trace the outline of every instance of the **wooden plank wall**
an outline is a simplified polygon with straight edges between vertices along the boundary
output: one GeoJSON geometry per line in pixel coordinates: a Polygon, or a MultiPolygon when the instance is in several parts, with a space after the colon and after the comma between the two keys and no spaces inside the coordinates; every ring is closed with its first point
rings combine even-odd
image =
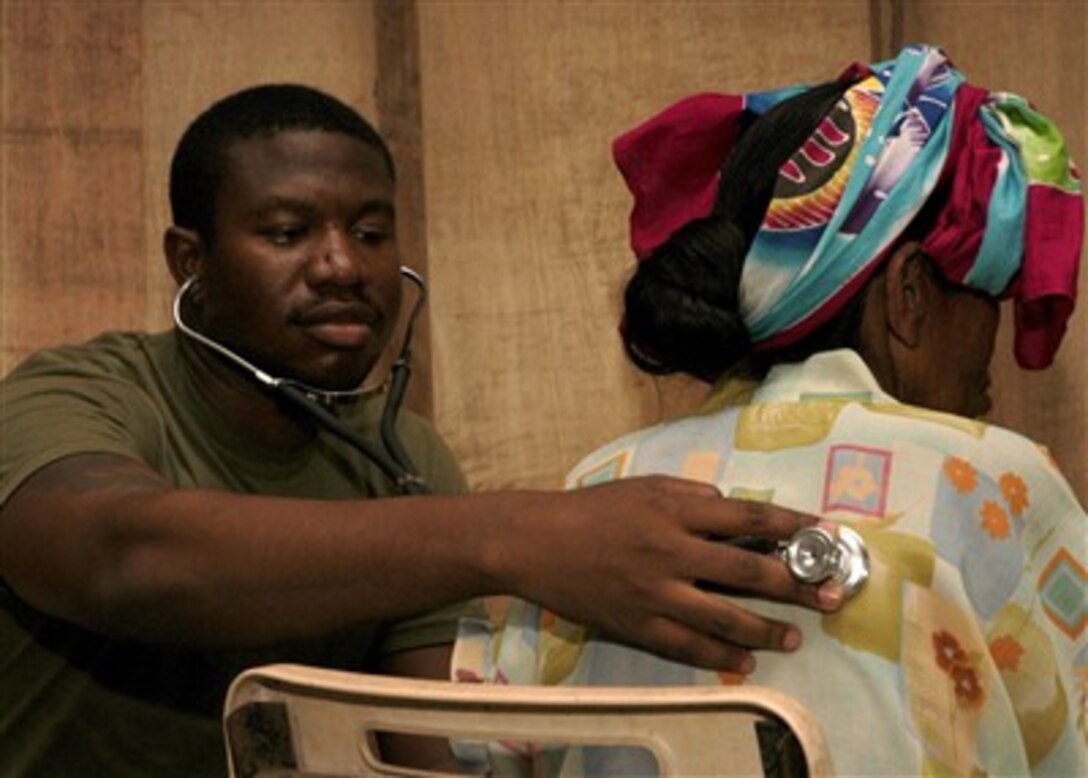
{"type": "Polygon", "coordinates": [[[601,443],[690,404],[690,388],[680,381],[653,381],[627,366],[616,334],[620,286],[632,267],[626,232],[630,199],[610,158],[610,139],[672,101],[695,91],[751,89],[835,76],[851,59],[869,60],[868,2],[564,2],[549,0],[521,4],[466,0],[455,4],[420,3],[420,40],[429,254],[434,293],[432,305],[436,420],[457,451],[473,483],[484,486],[555,485],[577,460],[601,443]]]}
{"type": "MultiPolygon", "coordinates": [[[[1023,91],[1061,122],[1086,165],[1085,5],[1078,0],[961,2],[869,0],[732,0],[728,2],[623,0],[141,0],[0,0],[0,372],[43,344],[86,338],[107,327],[163,327],[173,291],[161,257],[160,235],[167,222],[166,163],[185,122],[213,100],[241,86],[278,79],[311,83],[353,103],[389,133],[400,161],[404,198],[399,210],[407,260],[427,266],[432,283],[432,382],[425,351],[417,375],[417,406],[427,410],[434,389],[434,419],[464,463],[473,484],[484,487],[556,485],[579,456],[608,439],[692,404],[692,387],[681,380],[653,381],[626,366],[615,334],[619,289],[630,268],[625,229],[629,200],[609,158],[609,139],[671,101],[696,90],[741,90],[825,77],[901,37],[942,43],[978,83],[1023,91]]],[[[1029,377],[1013,369],[1005,346],[999,355],[996,419],[1050,444],[1084,500],[1088,495],[1086,316],[1082,311],[1055,370],[1029,377]]]]}
{"type": "Polygon", "coordinates": [[[213,101],[241,87],[272,81],[300,82],[323,88],[375,117],[376,52],[373,2],[356,0],[209,2],[202,0],[49,0],[2,0],[0,16],[3,31],[0,68],[0,369],[5,372],[30,351],[48,344],[83,340],[107,328],[165,328],[174,288],[161,253],[161,234],[170,221],[166,190],[170,155],[186,124],[213,101]]]}
{"type": "Polygon", "coordinates": [[[5,369],[37,346],[60,340],[80,339],[99,330],[107,321],[130,327],[143,323],[149,271],[144,263],[142,123],[141,104],[143,89],[139,2],[132,1],[97,5],[6,3],[2,4],[2,69],[0,77],[0,110],[2,114],[0,145],[0,366],[5,369]]]}

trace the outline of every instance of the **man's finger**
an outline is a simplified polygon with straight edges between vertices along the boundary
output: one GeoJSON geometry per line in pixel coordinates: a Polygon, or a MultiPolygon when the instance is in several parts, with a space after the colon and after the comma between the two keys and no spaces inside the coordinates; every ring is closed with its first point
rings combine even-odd
{"type": "Polygon", "coordinates": [[[648,486],[662,492],[677,495],[685,495],[709,498],[720,498],[721,494],[719,489],[715,486],[706,482],[663,475],[654,475],[652,476],[639,476],[638,479],[645,481],[648,486]]]}
{"type": "Polygon", "coordinates": [[[784,540],[789,538],[802,528],[816,524],[820,517],[795,511],[766,502],[725,497],[709,498],[693,494],[683,505],[683,514],[688,528],[703,534],[727,538],[732,537],[758,537],[784,540]]]}
{"type": "Polygon", "coordinates": [[[746,608],[742,604],[711,593],[693,589],[680,605],[673,609],[672,616],[690,627],[701,631],[709,636],[746,649],[756,650],[793,651],[800,645],[802,637],[799,629],[790,623],[762,616],[746,608]]]}
{"type": "Polygon", "coordinates": [[[725,671],[748,674],[754,671],[757,661],[751,650],[725,640],[717,639],[671,619],[661,617],[645,627],[639,641],[641,645],[655,653],[681,663],[716,671],[725,671]]]}
{"type": "Polygon", "coordinates": [[[737,598],[755,597],[822,610],[832,610],[841,604],[841,593],[834,584],[828,583],[821,586],[801,582],[791,574],[784,561],[776,553],[763,553],[735,546],[721,539],[691,537],[684,547],[682,557],[690,563],[687,571],[704,589],[737,598]]]}

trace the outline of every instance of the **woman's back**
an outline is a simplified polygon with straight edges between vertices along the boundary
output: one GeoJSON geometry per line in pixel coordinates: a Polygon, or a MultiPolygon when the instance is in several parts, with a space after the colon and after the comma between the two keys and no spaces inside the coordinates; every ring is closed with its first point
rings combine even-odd
{"type": "MultiPolygon", "coordinates": [[[[747,683],[770,686],[794,695],[815,714],[829,736],[836,770],[845,774],[1084,774],[1083,682],[1071,670],[1085,661],[1084,604],[1073,595],[1084,586],[1083,547],[1088,521],[1072,492],[1041,449],[1023,437],[980,422],[900,404],[883,393],[858,355],[846,350],[815,355],[804,364],[778,366],[739,406],[722,402],[738,392],[736,385],[719,385],[703,413],[627,435],[587,457],[570,475],[571,487],[647,473],[667,473],[715,483],[724,494],[759,499],[818,514],[856,530],[866,540],[872,575],[861,591],[836,614],[821,615],[771,603],[746,603],[765,614],[800,624],[806,639],[800,650],[787,655],[762,654],[752,676],[721,675],[666,661],[594,636],[529,604],[515,603],[500,631],[465,629],[454,657],[456,675],[516,684],[627,685],[747,683]],[[471,658],[495,656],[487,669],[471,658]]],[[[565,759],[565,772],[628,772],[639,767],[639,755],[612,750],[554,754],[538,758],[565,759]]]]}

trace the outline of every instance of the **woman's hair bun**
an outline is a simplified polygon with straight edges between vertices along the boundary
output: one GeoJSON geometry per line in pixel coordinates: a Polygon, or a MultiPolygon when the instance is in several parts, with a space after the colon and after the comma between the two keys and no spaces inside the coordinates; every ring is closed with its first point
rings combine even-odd
{"type": "Polygon", "coordinates": [[[847,81],[825,83],[782,101],[747,127],[724,164],[712,215],[685,225],[639,264],[625,291],[626,307],[622,332],[626,352],[637,367],[652,374],[683,372],[710,382],[740,363],[758,373],[762,368],[752,360],[750,336],[739,311],[739,283],[748,248],[757,233],[773,195],[779,169],[808,138],[846,90],[847,81]]]}
{"type": "Polygon", "coordinates": [[[651,374],[685,373],[710,381],[745,357],[749,349],[749,336],[739,310],[739,281],[749,241],[742,230],[731,221],[711,217],[693,221],[679,230],[639,264],[625,291],[625,315],[622,335],[626,351],[637,367],[651,374]]]}

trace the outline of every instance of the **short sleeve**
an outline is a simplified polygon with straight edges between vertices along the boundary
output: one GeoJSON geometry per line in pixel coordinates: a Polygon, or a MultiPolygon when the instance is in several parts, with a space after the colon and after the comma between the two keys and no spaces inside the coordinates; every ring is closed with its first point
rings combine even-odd
{"type": "Polygon", "coordinates": [[[120,378],[104,375],[41,375],[15,372],[0,383],[0,429],[3,433],[0,448],[0,504],[4,503],[27,478],[46,465],[68,456],[84,453],[113,453],[154,463],[161,455],[163,425],[149,399],[139,388],[120,378]]]}

